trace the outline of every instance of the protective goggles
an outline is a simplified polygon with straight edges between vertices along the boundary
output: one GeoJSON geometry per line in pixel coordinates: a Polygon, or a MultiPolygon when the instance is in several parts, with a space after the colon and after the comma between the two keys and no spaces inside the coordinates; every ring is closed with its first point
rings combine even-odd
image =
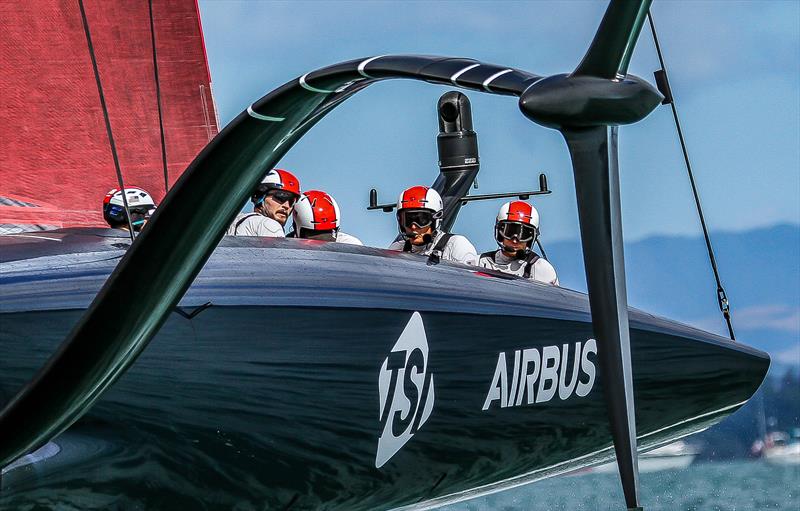
{"type": "Polygon", "coordinates": [[[400,210],[398,213],[398,219],[400,226],[404,229],[412,229],[414,225],[420,228],[424,228],[433,225],[436,218],[436,215],[432,211],[423,209],[421,210],[400,210]]]}
{"type": "Polygon", "coordinates": [[[273,190],[265,195],[269,197],[276,202],[280,204],[284,203],[288,203],[289,207],[293,207],[299,198],[297,195],[292,192],[287,191],[283,190],[273,190]]]}
{"type": "Polygon", "coordinates": [[[146,207],[148,208],[130,208],[130,215],[131,223],[134,228],[142,226],[150,217],[155,210],[155,208],[146,207]]]}
{"type": "Polygon", "coordinates": [[[528,242],[534,240],[538,233],[537,228],[529,224],[518,222],[503,221],[499,223],[496,228],[496,232],[498,236],[504,239],[513,240],[524,242],[528,242]]]}

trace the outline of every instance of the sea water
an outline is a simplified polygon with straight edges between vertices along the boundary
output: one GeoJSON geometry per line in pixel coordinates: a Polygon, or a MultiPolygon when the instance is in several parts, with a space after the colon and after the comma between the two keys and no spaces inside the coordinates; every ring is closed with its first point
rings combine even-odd
{"type": "MultiPolygon", "coordinates": [[[[730,511],[767,510],[800,511],[800,466],[778,466],[759,461],[697,462],[683,470],[669,470],[640,474],[641,503],[646,511],[730,511]]],[[[618,474],[584,473],[557,477],[465,502],[442,507],[437,511],[545,511],[576,511],[621,510],[625,508],[618,474]]]]}

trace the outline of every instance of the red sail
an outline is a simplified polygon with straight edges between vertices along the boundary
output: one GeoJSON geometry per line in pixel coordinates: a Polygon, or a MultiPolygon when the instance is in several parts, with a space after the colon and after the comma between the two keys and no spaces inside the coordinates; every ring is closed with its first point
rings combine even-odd
{"type": "MultiPolygon", "coordinates": [[[[0,114],[0,233],[78,226],[103,226],[102,200],[107,190],[119,186],[78,0],[29,0],[0,3],[0,57],[3,63],[0,84],[3,105],[0,114]]],[[[195,0],[152,0],[152,9],[157,67],[154,63],[149,1],[84,0],[87,20],[125,186],[143,187],[159,201],[185,168],[218,131],[198,8],[195,0]],[[162,154],[160,119],[163,123],[167,164],[165,176],[162,154]],[[159,119],[156,78],[160,89],[162,115],[159,119]]]]}

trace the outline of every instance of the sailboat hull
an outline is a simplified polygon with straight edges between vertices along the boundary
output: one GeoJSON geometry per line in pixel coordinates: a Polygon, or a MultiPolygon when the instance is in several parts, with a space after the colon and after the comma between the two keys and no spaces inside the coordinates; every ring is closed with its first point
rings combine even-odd
{"type": "MultiPolygon", "coordinates": [[[[140,504],[147,508],[249,507],[274,509],[363,509],[429,506],[494,491],[590,465],[613,456],[597,356],[585,294],[497,276],[446,263],[430,266],[424,258],[369,248],[284,239],[225,238],[149,348],[85,416],[53,441],[58,447],[42,460],[3,472],[0,504],[13,506],[27,503],[140,504]]],[[[0,399],[5,405],[57,348],[122,256],[126,242],[107,231],[67,230],[0,241],[0,399]]],[[[770,363],[766,354],[717,336],[631,309],[631,338],[640,448],[654,447],[711,425],[739,408],[759,386],[770,363]]]]}

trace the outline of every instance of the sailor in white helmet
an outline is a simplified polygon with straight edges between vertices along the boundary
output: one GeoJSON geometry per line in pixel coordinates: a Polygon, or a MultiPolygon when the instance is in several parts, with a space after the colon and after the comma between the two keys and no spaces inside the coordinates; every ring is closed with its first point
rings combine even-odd
{"type": "Polygon", "coordinates": [[[532,247],[539,235],[539,214],[533,206],[523,201],[514,201],[503,204],[496,218],[495,231],[495,238],[501,249],[481,254],[479,264],[480,266],[519,276],[548,284],[558,286],[559,282],[554,267],[545,259],[541,257],[533,251],[532,247]]]}
{"type": "Polygon", "coordinates": [[[300,187],[299,180],[291,173],[282,169],[273,169],[265,177],[255,190],[251,198],[254,205],[253,213],[239,214],[228,230],[226,234],[231,235],[243,236],[284,237],[284,227],[292,212],[295,204],[300,198],[300,187]]]}
{"type": "Polygon", "coordinates": [[[156,205],[151,195],[143,189],[136,187],[125,187],[125,197],[130,215],[130,226],[126,214],[122,191],[117,188],[111,190],[105,195],[103,203],[103,216],[110,227],[129,231],[131,226],[135,232],[140,231],[155,210],[156,205]]]}
{"type": "Polygon", "coordinates": [[[466,237],[443,232],[439,229],[443,212],[443,204],[440,195],[434,190],[425,186],[414,186],[401,193],[397,205],[397,217],[400,234],[403,239],[393,242],[388,248],[392,250],[398,250],[428,256],[433,255],[442,259],[472,265],[477,265],[478,259],[477,251],[466,237]]]}
{"type": "Polygon", "coordinates": [[[301,238],[336,242],[357,245],[364,244],[356,237],[340,231],[340,212],[338,204],[333,197],[323,191],[311,190],[304,192],[294,208],[293,215],[293,231],[290,236],[301,238]]]}

